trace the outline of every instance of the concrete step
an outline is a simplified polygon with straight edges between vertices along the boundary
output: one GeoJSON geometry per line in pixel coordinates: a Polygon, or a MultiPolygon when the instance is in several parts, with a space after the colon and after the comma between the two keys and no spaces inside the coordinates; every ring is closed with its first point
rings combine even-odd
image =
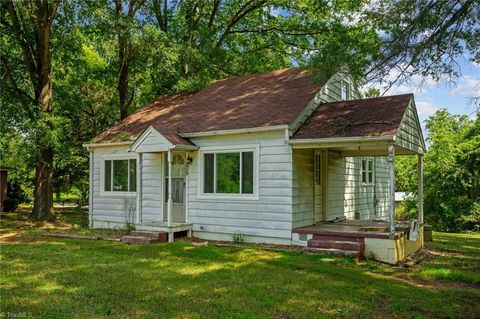
{"type": "Polygon", "coordinates": [[[150,238],[142,236],[140,236],[124,235],[126,236],[122,236],[121,240],[123,243],[132,244],[147,244],[157,243],[161,242],[157,239],[150,238]]]}
{"type": "Polygon", "coordinates": [[[359,256],[359,252],[354,250],[348,250],[329,248],[320,248],[310,247],[306,247],[305,246],[304,251],[308,253],[318,253],[331,254],[336,256],[353,257],[357,257],[359,256]]]}
{"type": "Polygon", "coordinates": [[[316,248],[327,248],[338,249],[355,251],[360,252],[362,248],[362,244],[358,242],[351,241],[337,240],[320,240],[310,239],[307,243],[308,248],[309,247],[316,248]]]}
{"type": "Polygon", "coordinates": [[[136,231],[131,231],[129,235],[131,236],[135,236],[144,237],[157,240],[161,242],[166,242],[168,239],[167,233],[163,232],[151,231],[140,231],[134,230],[136,231]]]}

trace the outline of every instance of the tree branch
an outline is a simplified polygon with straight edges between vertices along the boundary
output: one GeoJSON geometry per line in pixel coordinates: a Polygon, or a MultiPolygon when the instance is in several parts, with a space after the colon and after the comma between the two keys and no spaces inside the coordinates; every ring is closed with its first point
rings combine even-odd
{"type": "Polygon", "coordinates": [[[263,6],[266,2],[266,0],[259,0],[261,1],[254,0],[250,0],[243,6],[240,9],[231,19],[224,32],[223,32],[215,46],[217,48],[218,48],[222,45],[226,38],[231,32],[231,29],[238,23],[248,14],[253,11],[263,6]]]}
{"type": "Polygon", "coordinates": [[[217,13],[220,5],[221,4],[221,0],[215,0],[214,2],[212,11],[208,22],[207,27],[210,29],[213,25],[213,23],[215,19],[217,13]]]}
{"type": "Polygon", "coordinates": [[[21,23],[19,19],[13,3],[11,0],[7,0],[9,1],[4,2],[4,6],[9,15],[13,25],[12,28],[16,38],[22,50],[23,56],[29,72],[31,82],[34,87],[37,82],[37,62],[33,53],[34,50],[31,47],[24,34],[23,28],[21,23]]]}
{"type": "Polygon", "coordinates": [[[15,79],[14,78],[10,68],[7,61],[6,60],[3,55],[0,55],[0,58],[2,66],[9,81],[15,94],[23,104],[26,111],[29,111],[29,104],[34,102],[34,98],[32,97],[27,93],[21,89],[19,87],[15,79]]]}

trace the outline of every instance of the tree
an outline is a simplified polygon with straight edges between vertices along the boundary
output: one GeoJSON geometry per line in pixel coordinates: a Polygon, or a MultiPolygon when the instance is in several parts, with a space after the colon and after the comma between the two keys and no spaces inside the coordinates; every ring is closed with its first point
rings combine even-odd
{"type": "Polygon", "coordinates": [[[415,1],[403,0],[379,1],[374,7],[368,8],[367,16],[382,34],[382,39],[380,55],[374,60],[367,72],[367,79],[378,79],[385,78],[389,75],[396,75],[389,85],[406,81],[415,76],[432,79],[436,81],[455,81],[461,73],[459,59],[464,59],[478,63],[480,62],[480,27],[478,23],[480,16],[480,3],[475,0],[446,1],[424,0],[415,1]]]}
{"type": "MultiPolygon", "coordinates": [[[[426,120],[426,127],[429,133],[427,140],[430,150],[425,154],[424,183],[424,202],[425,218],[427,222],[433,224],[437,230],[454,231],[480,228],[480,120],[461,115],[451,115],[443,108],[426,120]]],[[[417,189],[416,170],[416,160],[405,157],[396,162],[399,173],[398,183],[402,190],[416,194],[417,189]]],[[[411,205],[407,202],[406,209],[416,210],[416,202],[411,205]]]]}
{"type": "Polygon", "coordinates": [[[52,69],[50,46],[51,29],[56,15],[59,2],[46,0],[30,2],[15,2],[7,0],[2,3],[2,15],[1,20],[2,28],[12,34],[18,48],[21,52],[23,59],[24,67],[28,73],[30,86],[27,90],[18,84],[8,58],[2,54],[2,63],[4,76],[9,79],[9,85],[24,108],[24,112],[28,113],[35,124],[35,139],[38,155],[36,163],[34,202],[32,217],[36,219],[53,219],[52,177],[53,173],[53,148],[49,139],[53,124],[51,115],[53,110],[52,69]]]}

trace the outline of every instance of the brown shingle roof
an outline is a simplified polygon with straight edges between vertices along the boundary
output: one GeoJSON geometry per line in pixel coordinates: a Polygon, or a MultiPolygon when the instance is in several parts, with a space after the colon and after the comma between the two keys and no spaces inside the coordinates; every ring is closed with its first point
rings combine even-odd
{"type": "Polygon", "coordinates": [[[413,96],[412,94],[353,100],[321,104],[299,130],[294,134],[293,138],[297,139],[316,138],[343,137],[372,136],[384,136],[395,135],[402,119],[413,96]]]}
{"type": "MultiPolygon", "coordinates": [[[[182,94],[162,95],[151,103],[124,119],[124,120],[108,129],[93,139],[93,143],[108,143],[128,140],[132,137],[135,138],[137,137],[162,114],[169,113],[172,108],[176,108],[189,98],[195,94],[193,93],[180,93],[182,94]]],[[[175,134],[169,134],[169,139],[174,137],[179,139],[179,144],[190,143],[175,134]]]]}
{"type": "Polygon", "coordinates": [[[271,72],[216,81],[211,84],[196,94],[185,94],[162,97],[98,136],[93,140],[95,143],[115,141],[119,134],[128,134],[135,137],[150,125],[155,128],[173,143],[178,144],[184,144],[189,142],[181,137],[177,133],[190,133],[249,128],[264,127],[279,125],[288,125],[293,121],[320,89],[321,85],[312,82],[308,77],[306,71],[295,68],[290,68],[271,72]]]}

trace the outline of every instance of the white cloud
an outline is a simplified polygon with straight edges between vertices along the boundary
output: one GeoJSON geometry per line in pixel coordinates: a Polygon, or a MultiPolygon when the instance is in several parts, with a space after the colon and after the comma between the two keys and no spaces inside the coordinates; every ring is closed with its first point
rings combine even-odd
{"type": "Polygon", "coordinates": [[[394,95],[410,93],[418,94],[419,95],[424,94],[437,84],[433,79],[429,78],[424,78],[420,75],[417,74],[405,79],[401,82],[394,84],[389,88],[390,84],[396,81],[400,74],[399,69],[395,69],[390,72],[388,76],[384,78],[380,81],[375,83],[369,83],[362,89],[366,90],[371,87],[379,89],[381,94],[390,95],[394,95]]]}
{"type": "Polygon", "coordinates": [[[429,116],[434,114],[438,109],[434,104],[431,98],[424,98],[415,102],[419,116],[429,116]]]}
{"type": "Polygon", "coordinates": [[[472,76],[465,76],[463,81],[459,82],[454,89],[449,92],[450,97],[451,96],[470,97],[479,96],[480,94],[480,79],[476,78],[472,76]]]}

